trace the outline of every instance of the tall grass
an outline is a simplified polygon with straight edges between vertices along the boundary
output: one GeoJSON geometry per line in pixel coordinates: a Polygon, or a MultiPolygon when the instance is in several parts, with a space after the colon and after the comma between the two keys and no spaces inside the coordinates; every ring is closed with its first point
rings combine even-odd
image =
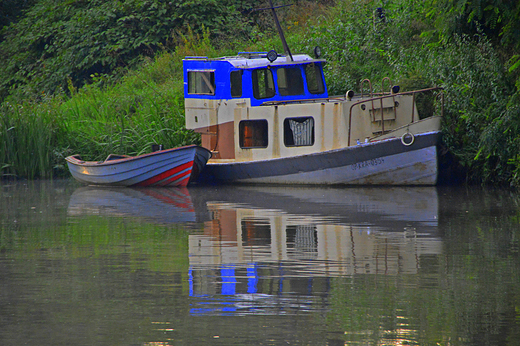
{"type": "Polygon", "coordinates": [[[64,158],[72,154],[81,154],[85,160],[101,160],[111,153],[138,155],[151,151],[152,144],[161,144],[167,148],[199,143],[200,139],[194,132],[185,129],[181,60],[174,54],[162,53],[153,60],[146,61],[140,70],[130,72],[119,83],[113,84],[103,76],[94,76],[94,83],[79,90],[70,87],[70,97],[57,96],[38,102],[26,102],[22,104],[11,104],[6,102],[0,106],[0,177],[43,178],[68,174],[64,158]]]}
{"type": "Polygon", "coordinates": [[[34,178],[39,177],[52,177],[56,153],[53,149],[55,146],[59,129],[59,115],[54,111],[57,107],[55,103],[37,104],[26,102],[20,105],[14,105],[7,103],[0,106],[0,166],[3,176],[34,178]]]}
{"type": "MultiPolygon", "coordinates": [[[[179,146],[199,142],[198,137],[191,131],[186,130],[184,126],[184,109],[182,85],[178,83],[179,77],[170,79],[176,83],[167,81],[159,84],[149,77],[145,80],[141,74],[130,76],[120,84],[107,89],[92,87],[88,87],[81,90],[61,106],[66,121],[66,131],[69,135],[69,150],[73,150],[85,159],[99,160],[111,153],[137,155],[150,151],[152,144],[161,144],[166,148],[179,146]]],[[[142,73],[152,73],[146,70],[142,73]]],[[[157,76],[164,78],[163,74],[157,76]]]]}

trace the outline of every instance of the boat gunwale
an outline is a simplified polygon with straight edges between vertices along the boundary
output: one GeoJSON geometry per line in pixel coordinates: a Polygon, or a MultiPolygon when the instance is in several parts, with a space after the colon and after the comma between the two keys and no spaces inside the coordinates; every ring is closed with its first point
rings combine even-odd
{"type": "Polygon", "coordinates": [[[72,155],[65,158],[67,162],[77,166],[99,167],[104,166],[108,166],[117,164],[134,162],[148,157],[158,156],[174,152],[185,149],[195,149],[200,148],[209,153],[211,159],[211,152],[207,149],[197,145],[186,145],[188,146],[177,147],[149,153],[142,154],[137,156],[131,156],[123,158],[118,159],[114,159],[106,161],[85,161],[80,159],[80,154],[72,155]]]}

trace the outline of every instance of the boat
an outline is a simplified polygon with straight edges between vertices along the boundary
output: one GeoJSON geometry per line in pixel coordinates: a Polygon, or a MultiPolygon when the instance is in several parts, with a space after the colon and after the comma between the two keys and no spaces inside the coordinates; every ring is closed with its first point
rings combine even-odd
{"type": "Polygon", "coordinates": [[[79,155],[68,156],[66,160],[72,176],[79,182],[91,185],[120,186],[187,186],[189,182],[197,178],[211,156],[210,151],[199,146],[191,145],[183,147],[161,150],[137,156],[116,155],[111,154],[103,161],[83,161],[79,155]]]}
{"type": "MultiPolygon", "coordinates": [[[[382,80],[380,93],[374,93],[370,79],[363,80],[357,93],[351,90],[340,96],[330,96],[323,73],[324,61],[317,46],[312,57],[307,54],[292,55],[279,28],[284,48],[283,55],[273,50],[266,52],[242,52],[234,56],[214,58],[202,57],[184,57],[183,63],[186,127],[201,134],[202,146],[211,151],[213,155],[197,181],[203,183],[240,183],[354,185],[436,185],[438,177],[438,147],[441,136],[442,104],[442,89],[437,87],[404,92],[387,77],[382,80]],[[425,114],[419,114],[417,98],[426,94],[431,106],[425,108],[425,114]]],[[[276,13],[271,5],[277,23],[276,13]]]]}

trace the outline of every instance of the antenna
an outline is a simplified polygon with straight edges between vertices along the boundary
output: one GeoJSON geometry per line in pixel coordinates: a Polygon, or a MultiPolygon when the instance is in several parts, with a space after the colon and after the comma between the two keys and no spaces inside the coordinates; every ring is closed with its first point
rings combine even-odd
{"type": "Polygon", "coordinates": [[[281,39],[283,45],[284,51],[289,60],[290,61],[294,61],[291,53],[286,41],[283,31],[279,22],[278,17],[275,10],[278,8],[290,6],[292,5],[287,5],[274,7],[272,1],[273,0],[269,0],[269,4],[270,6],[269,8],[257,9],[258,10],[266,10],[270,9],[272,12],[279,35],[281,39]]]}

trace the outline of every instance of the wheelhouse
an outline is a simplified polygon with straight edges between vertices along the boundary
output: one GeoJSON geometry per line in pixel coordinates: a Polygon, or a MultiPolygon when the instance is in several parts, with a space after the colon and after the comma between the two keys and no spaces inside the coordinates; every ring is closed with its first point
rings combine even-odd
{"type": "Polygon", "coordinates": [[[318,59],[313,59],[306,55],[297,55],[293,57],[293,61],[289,61],[285,56],[277,56],[276,61],[270,61],[265,53],[244,53],[234,57],[229,57],[212,59],[203,57],[187,57],[184,61],[184,88],[185,98],[224,100],[240,98],[249,99],[252,107],[275,102],[285,102],[324,98],[328,98],[328,92],[323,76],[323,68],[324,60],[318,59]]]}

